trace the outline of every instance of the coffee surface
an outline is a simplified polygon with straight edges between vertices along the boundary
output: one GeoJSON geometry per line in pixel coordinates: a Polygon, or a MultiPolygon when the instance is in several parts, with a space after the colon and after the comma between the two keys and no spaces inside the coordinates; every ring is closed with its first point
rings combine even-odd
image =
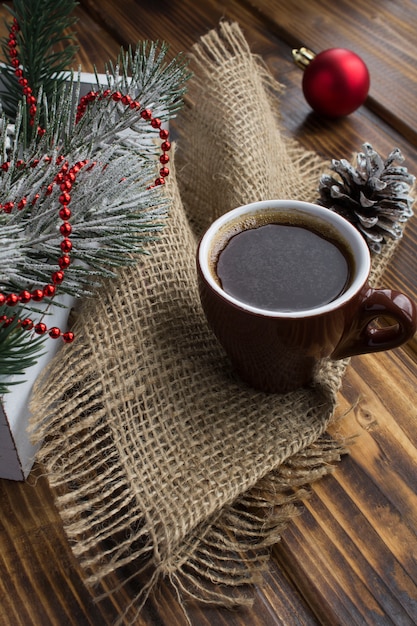
{"type": "Polygon", "coordinates": [[[217,263],[216,272],[224,291],[239,300],[258,308],[287,312],[305,310],[319,307],[336,299],[349,285],[349,262],[341,248],[338,244],[311,230],[302,226],[272,223],[241,231],[232,237],[220,253],[217,263]]]}

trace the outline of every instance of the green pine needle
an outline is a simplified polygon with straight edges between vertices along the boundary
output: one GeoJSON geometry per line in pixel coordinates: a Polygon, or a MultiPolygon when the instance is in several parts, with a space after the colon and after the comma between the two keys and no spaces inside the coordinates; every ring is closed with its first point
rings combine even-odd
{"type": "MultiPolygon", "coordinates": [[[[72,0],[14,0],[12,7],[5,6],[17,21],[20,28],[16,36],[18,47],[19,60],[24,69],[24,74],[37,100],[41,89],[49,99],[52,95],[54,90],[65,82],[66,72],[71,65],[78,47],[75,43],[75,35],[71,30],[72,26],[76,23],[76,19],[72,14],[78,3],[72,0]]],[[[17,80],[14,72],[14,68],[9,65],[8,46],[8,38],[4,37],[1,41],[1,45],[6,65],[1,71],[4,89],[0,94],[4,110],[11,119],[15,118],[19,103],[22,99],[22,89],[17,80]]]]}
{"type": "Polygon", "coordinates": [[[10,314],[10,309],[4,306],[0,308],[0,396],[10,391],[10,386],[22,382],[21,380],[12,380],[11,377],[16,376],[22,376],[28,368],[34,365],[42,354],[42,349],[45,339],[41,337],[34,339],[31,332],[22,329],[18,321],[23,311],[21,310],[14,310],[14,319],[9,325],[5,325],[1,320],[3,315],[10,314]]]}

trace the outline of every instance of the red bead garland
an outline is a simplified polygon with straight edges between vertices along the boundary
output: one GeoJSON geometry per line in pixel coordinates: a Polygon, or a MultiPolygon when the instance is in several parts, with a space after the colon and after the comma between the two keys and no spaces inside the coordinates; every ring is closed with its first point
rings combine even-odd
{"type": "MultiPolygon", "coordinates": [[[[22,320],[18,318],[17,323],[23,330],[33,331],[39,335],[43,335],[47,333],[51,338],[56,339],[62,336],[63,343],[72,343],[75,337],[73,333],[69,331],[62,333],[58,327],[53,327],[48,330],[47,326],[42,322],[35,324],[29,317],[22,320]]],[[[7,315],[2,315],[0,318],[0,324],[5,328],[15,321],[15,317],[7,317],[7,315]]]]}
{"type": "MultiPolygon", "coordinates": [[[[169,156],[167,153],[171,148],[171,144],[168,140],[169,136],[169,130],[161,128],[161,120],[158,118],[154,118],[152,112],[149,108],[141,109],[141,103],[132,99],[131,95],[122,95],[119,91],[112,92],[108,89],[101,93],[91,91],[82,97],[77,107],[76,119],[76,123],[79,123],[86,111],[89,104],[95,101],[96,99],[101,100],[107,98],[111,99],[116,102],[121,102],[122,104],[138,111],[141,118],[150,122],[152,127],[159,130],[159,136],[162,141],[161,146],[162,153],[159,158],[160,163],[165,166],[169,161],[169,156]]],[[[160,169],[160,175],[149,188],[155,187],[165,183],[165,179],[169,174],[169,170],[166,166],[160,169]]]]}
{"type": "MultiPolygon", "coordinates": [[[[37,109],[37,102],[32,89],[29,85],[27,80],[24,76],[23,70],[20,66],[20,62],[18,58],[16,33],[20,30],[16,17],[14,18],[9,35],[8,46],[8,50],[12,67],[24,94],[26,98],[26,102],[29,108],[29,122],[30,126],[34,126],[37,109]]],[[[46,131],[40,127],[38,127],[37,132],[39,136],[42,136],[46,131]]]]}
{"type": "MultiPolygon", "coordinates": [[[[19,294],[13,293],[7,294],[0,292],[0,306],[4,304],[13,307],[19,303],[26,304],[32,300],[36,302],[42,301],[44,297],[51,298],[55,295],[56,285],[60,285],[65,277],[65,271],[71,264],[70,254],[73,247],[70,237],[72,233],[72,227],[69,221],[72,215],[69,205],[71,201],[71,189],[79,171],[88,164],[88,160],[78,162],[71,167],[62,155],[55,160],[57,165],[62,165],[53,182],[46,187],[45,196],[52,195],[54,185],[58,184],[62,193],[59,197],[60,208],[58,214],[62,222],[59,230],[63,238],[60,244],[61,255],[58,259],[59,270],[53,272],[51,276],[51,284],[47,284],[41,289],[36,289],[31,292],[24,290],[19,294]]],[[[161,128],[161,120],[153,115],[149,108],[142,109],[141,104],[128,94],[123,95],[118,91],[112,92],[108,89],[101,93],[91,91],[81,98],[77,108],[75,123],[79,123],[90,103],[107,98],[137,111],[142,119],[149,122],[153,129],[159,129],[159,136],[162,142],[159,160],[162,166],[159,171],[159,176],[148,189],[165,184],[165,179],[170,173],[167,165],[170,159],[168,153],[172,147],[169,141],[169,130],[161,128]]],[[[15,17],[9,35],[8,47],[11,65],[21,87],[29,109],[29,126],[34,126],[37,109],[37,103],[32,90],[26,79],[18,57],[16,35],[19,30],[19,25],[15,17]]],[[[26,330],[33,330],[37,334],[42,335],[48,332],[49,336],[56,339],[61,336],[64,342],[71,343],[74,339],[74,334],[70,332],[62,333],[59,328],[53,327],[49,331],[44,323],[40,322],[35,325],[32,320],[28,319],[18,321],[21,327],[26,330]]],[[[31,163],[27,164],[20,160],[15,163],[16,167],[37,167],[41,161],[35,158],[31,163]]],[[[9,214],[16,208],[13,201],[0,205],[0,209],[9,214]]],[[[22,198],[17,205],[17,210],[23,210],[27,204],[27,198],[22,198]]],[[[0,319],[4,326],[10,324],[14,319],[3,315],[0,319]]],[[[8,172],[11,162],[4,162],[0,167],[1,171],[8,172]]],[[[38,136],[43,136],[47,130],[39,126],[37,130],[38,136]]],[[[38,192],[31,201],[33,206],[41,196],[38,192]]],[[[50,163],[53,157],[45,156],[44,163],[50,163]]],[[[88,168],[94,167],[96,163],[91,163],[88,168]]]]}
{"type": "MultiPolygon", "coordinates": [[[[71,265],[70,253],[73,246],[71,239],[72,227],[69,221],[72,213],[69,207],[71,200],[70,192],[79,172],[88,165],[92,167],[88,160],[80,161],[70,167],[63,157],[59,156],[56,160],[56,165],[61,166],[52,183],[46,187],[45,196],[51,195],[54,186],[59,184],[61,192],[64,189],[58,200],[60,207],[58,215],[62,222],[59,230],[63,238],[60,244],[61,255],[57,261],[59,269],[51,273],[51,281],[42,288],[35,289],[31,292],[23,289],[19,294],[13,293],[8,294],[0,292],[0,305],[4,304],[13,307],[20,303],[25,304],[31,301],[40,302],[45,298],[53,298],[56,292],[56,286],[61,284],[65,277],[65,270],[71,265]]],[[[35,325],[28,320],[21,327],[28,330],[33,330],[38,334],[45,334],[47,330],[46,325],[41,323],[35,325]]],[[[62,333],[55,328],[48,331],[52,339],[61,336],[65,343],[73,342],[74,337],[73,333],[62,333]]],[[[3,205],[0,204],[0,210],[10,214],[16,205],[12,202],[8,202],[3,205]]],[[[19,161],[19,167],[37,167],[41,161],[37,159],[27,164],[19,161]]],[[[27,199],[23,198],[17,205],[17,210],[22,210],[27,203],[27,199]]],[[[6,162],[1,167],[1,171],[7,172],[11,163],[6,162]]],[[[51,157],[47,156],[42,160],[46,163],[51,163],[51,157]]],[[[32,206],[40,198],[40,194],[36,194],[33,201],[32,206]]],[[[6,322],[10,323],[11,318],[1,319],[3,326],[6,322]]]]}

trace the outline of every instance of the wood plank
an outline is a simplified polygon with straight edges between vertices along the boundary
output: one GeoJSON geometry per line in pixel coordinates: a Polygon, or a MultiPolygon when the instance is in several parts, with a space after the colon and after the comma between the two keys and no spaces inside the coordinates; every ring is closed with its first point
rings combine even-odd
{"type": "MultiPolygon", "coordinates": [[[[95,603],[83,583],[82,573],[69,548],[58,512],[54,505],[47,481],[40,467],[36,465],[28,482],[22,483],[0,480],[0,573],[0,623],[8,626],[51,625],[91,626],[112,624],[127,604],[133,590],[128,587],[117,593],[113,599],[95,603]]],[[[254,626],[317,626],[316,621],[295,589],[273,563],[270,570],[265,576],[265,586],[256,592],[253,609],[235,612],[188,605],[190,617],[194,626],[238,626],[249,623],[254,626]]],[[[169,626],[185,626],[186,620],[172,588],[163,582],[152,596],[140,615],[135,621],[135,626],[150,626],[156,624],[165,624],[169,626]]],[[[120,579],[115,575],[108,580],[109,584],[117,584],[120,579]]]]}
{"type": "Polygon", "coordinates": [[[293,47],[306,46],[316,52],[334,47],[343,47],[353,50],[362,57],[369,69],[371,77],[370,97],[367,105],[417,146],[417,114],[414,107],[409,104],[417,94],[417,59],[415,45],[415,33],[417,29],[417,5],[415,0],[406,0],[387,4],[372,0],[362,3],[343,0],[335,3],[330,0],[315,1],[305,0],[289,3],[284,0],[250,0],[250,4],[255,7],[261,16],[269,22],[272,31],[293,47]]]}
{"type": "Polygon", "coordinates": [[[417,550],[417,454],[415,361],[399,351],[355,357],[345,376],[339,414],[354,407],[333,429],[346,437],[357,436],[356,441],[352,444],[350,457],[345,458],[336,472],[313,486],[313,496],[306,504],[302,515],[294,520],[283,534],[282,541],[274,547],[274,556],[310,603],[313,610],[323,624],[345,623],[354,624],[415,624],[417,619],[417,563],[415,557],[417,550]]]}
{"type": "Polygon", "coordinates": [[[332,47],[345,47],[353,50],[362,57],[368,66],[371,76],[371,86],[368,106],[417,147],[417,113],[410,103],[416,95],[417,69],[414,35],[417,29],[417,13],[415,0],[406,0],[400,3],[381,4],[378,0],[371,0],[364,5],[350,0],[342,0],[336,4],[330,0],[318,2],[307,0],[289,3],[284,0],[250,0],[248,4],[256,9],[255,13],[241,3],[226,1],[221,3],[206,1],[197,11],[189,12],[186,3],[159,3],[158,19],[154,20],[155,10],[152,0],[142,0],[140,6],[132,0],[127,0],[116,8],[110,0],[82,0],[82,4],[118,39],[125,45],[135,43],[137,38],[166,39],[172,43],[175,52],[189,48],[193,42],[222,17],[238,20],[247,30],[248,41],[259,41],[259,34],[266,30],[292,47],[306,46],[317,52],[332,47]],[[256,36],[250,36],[256,27],[256,36]]]}

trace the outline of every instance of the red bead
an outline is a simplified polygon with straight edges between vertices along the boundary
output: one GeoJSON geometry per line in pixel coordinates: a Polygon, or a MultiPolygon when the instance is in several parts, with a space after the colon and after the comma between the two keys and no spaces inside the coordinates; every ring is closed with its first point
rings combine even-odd
{"type": "Polygon", "coordinates": [[[65,192],[59,196],[59,203],[65,205],[69,204],[71,200],[71,197],[69,193],[65,192]]]}
{"type": "Polygon", "coordinates": [[[166,141],[161,144],[161,150],[164,152],[169,151],[171,147],[171,143],[168,141],[166,141]]]}
{"type": "Polygon", "coordinates": [[[49,284],[44,287],[43,292],[44,296],[50,298],[54,296],[56,292],[56,287],[53,285],[49,284]]]}
{"type": "Polygon", "coordinates": [[[165,165],[166,164],[168,163],[170,159],[168,155],[165,153],[161,155],[159,159],[160,163],[165,165]]]}
{"type": "Polygon", "coordinates": [[[163,140],[167,140],[169,136],[169,131],[165,129],[161,129],[159,133],[160,138],[163,140]]]}
{"type": "Polygon", "coordinates": [[[167,177],[169,174],[169,169],[166,167],[164,167],[160,169],[160,173],[161,177],[167,177]]]}
{"type": "Polygon", "coordinates": [[[23,304],[28,303],[31,299],[31,293],[27,290],[24,290],[19,293],[20,300],[23,304]]]}
{"type": "Polygon", "coordinates": [[[123,105],[130,105],[130,104],[132,101],[132,99],[130,95],[124,95],[121,100],[123,105]]]}
{"type": "Polygon", "coordinates": [[[160,128],[161,124],[161,120],[158,118],[153,118],[151,121],[151,126],[154,128],[160,128]]]}
{"type": "Polygon", "coordinates": [[[70,169],[76,174],[89,162],[88,159],[87,160],[78,162],[70,169]]]}
{"type": "Polygon", "coordinates": [[[152,113],[150,109],[144,109],[140,114],[141,117],[146,120],[150,120],[152,117],[152,113]]]}
{"type": "Polygon", "coordinates": [[[19,67],[20,63],[18,59],[17,58],[13,58],[11,61],[11,65],[15,68],[19,67]]]}
{"type": "Polygon", "coordinates": [[[19,301],[19,296],[13,292],[6,297],[6,305],[11,306],[15,306],[19,301]]]}
{"type": "Polygon", "coordinates": [[[122,97],[121,93],[119,92],[114,92],[111,97],[115,101],[120,101],[122,97]]]}
{"type": "Polygon", "coordinates": [[[54,327],[50,329],[48,333],[51,338],[56,339],[60,337],[61,333],[60,329],[58,327],[54,327]]]}
{"type": "Polygon", "coordinates": [[[71,251],[73,246],[72,247],[72,243],[69,239],[65,238],[61,243],[60,246],[61,250],[65,253],[67,253],[71,251]]]}
{"type": "Polygon", "coordinates": [[[25,330],[32,330],[34,325],[32,320],[28,318],[25,319],[21,321],[21,327],[25,330]]]}
{"type": "Polygon", "coordinates": [[[60,227],[60,233],[64,236],[66,237],[70,235],[72,231],[72,228],[69,222],[64,222],[60,227]]]}
{"type": "Polygon", "coordinates": [[[362,59],[352,51],[341,48],[332,48],[319,53],[310,62],[304,71],[302,86],[304,95],[311,108],[321,115],[332,118],[348,115],[358,108],[366,99],[370,84],[370,78],[368,70],[362,59]]]}
{"type": "Polygon", "coordinates": [[[7,172],[10,166],[10,162],[4,162],[1,166],[1,168],[2,170],[7,172]]]}
{"type": "Polygon", "coordinates": [[[64,206],[59,212],[59,217],[63,220],[69,220],[71,216],[71,210],[66,206],[64,206]]]}
{"type": "Polygon", "coordinates": [[[27,203],[27,199],[25,198],[21,198],[23,199],[19,201],[18,206],[18,210],[22,210],[26,205],[27,203]]]}
{"type": "Polygon", "coordinates": [[[161,177],[155,180],[155,185],[157,186],[165,184],[165,179],[161,177]]]}
{"type": "Polygon", "coordinates": [[[59,267],[63,270],[65,270],[71,265],[71,261],[70,257],[65,254],[58,259],[58,263],[59,267]]]}
{"type": "Polygon", "coordinates": [[[65,343],[69,343],[73,342],[75,337],[73,332],[72,332],[69,331],[62,334],[62,338],[65,343]]]}
{"type": "Polygon", "coordinates": [[[61,270],[54,272],[51,277],[54,284],[60,284],[63,282],[64,278],[64,272],[61,270]]]}
{"type": "Polygon", "coordinates": [[[45,333],[47,330],[47,328],[45,324],[43,323],[37,323],[34,328],[35,332],[35,333],[40,334],[40,335],[45,333]]]}
{"type": "Polygon", "coordinates": [[[70,256],[64,255],[58,259],[58,263],[62,271],[68,268],[71,262],[70,256]]]}
{"type": "Polygon", "coordinates": [[[6,298],[5,294],[1,293],[0,294],[0,305],[3,305],[5,302],[6,298]]]}
{"type": "Polygon", "coordinates": [[[39,289],[37,289],[32,292],[31,297],[34,301],[41,301],[43,298],[44,297],[43,290],[39,289]]]}
{"type": "Polygon", "coordinates": [[[6,203],[5,204],[3,207],[4,212],[10,214],[12,211],[14,207],[14,202],[11,201],[6,203]]]}

